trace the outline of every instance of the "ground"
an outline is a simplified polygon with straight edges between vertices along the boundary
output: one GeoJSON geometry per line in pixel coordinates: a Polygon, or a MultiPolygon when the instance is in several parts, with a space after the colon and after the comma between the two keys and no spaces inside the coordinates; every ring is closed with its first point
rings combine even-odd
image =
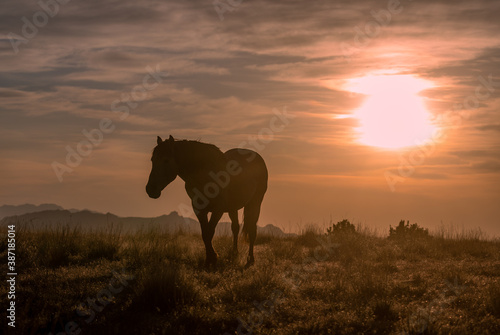
{"type": "MultiPolygon", "coordinates": [[[[366,230],[321,232],[312,228],[295,237],[281,238],[261,235],[257,240],[255,265],[244,270],[247,243],[240,237],[240,258],[231,258],[231,237],[214,238],[214,245],[219,255],[218,266],[207,270],[204,266],[204,248],[200,236],[183,234],[171,235],[157,230],[125,235],[113,228],[92,233],[62,227],[33,232],[18,226],[16,233],[16,328],[7,327],[8,285],[1,285],[1,320],[5,334],[182,334],[500,334],[500,241],[483,239],[473,234],[458,236],[400,236],[396,238],[377,236],[366,230]]],[[[0,258],[7,259],[8,245],[6,239],[0,243],[0,258]]],[[[2,261],[1,273],[8,273],[7,265],[2,261]]]]}

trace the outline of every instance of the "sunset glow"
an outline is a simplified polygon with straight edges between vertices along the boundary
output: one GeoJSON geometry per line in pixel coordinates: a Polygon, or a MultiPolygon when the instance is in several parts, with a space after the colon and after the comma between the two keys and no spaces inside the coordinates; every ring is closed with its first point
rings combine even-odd
{"type": "Polygon", "coordinates": [[[287,1],[213,0],[166,1],[152,0],[4,0],[0,17],[0,246],[4,279],[1,299],[4,334],[200,334],[495,334],[500,328],[500,25],[500,1],[388,0],[287,1]]]}
{"type": "Polygon", "coordinates": [[[290,232],[300,232],[307,223],[319,224],[349,219],[388,234],[388,226],[404,218],[432,229],[444,223],[480,229],[500,236],[500,20],[500,1],[471,1],[269,1],[211,0],[171,1],[93,1],[11,0],[0,14],[0,186],[0,205],[13,205],[53,203],[65,208],[85,209],[122,216],[153,217],[174,212],[197,220],[181,178],[176,178],[158,200],[151,200],[144,190],[151,168],[151,152],[159,137],[202,141],[216,145],[224,152],[236,147],[254,150],[262,156],[269,169],[269,187],[261,208],[259,225],[275,224],[290,232]]]}
{"type": "Polygon", "coordinates": [[[424,104],[423,98],[419,94],[422,90],[431,86],[428,82],[408,75],[389,75],[385,76],[368,76],[350,81],[351,91],[368,96],[361,107],[354,112],[355,117],[359,119],[360,125],[358,129],[360,143],[371,146],[394,149],[417,145],[430,137],[433,130],[429,113],[424,104]]]}

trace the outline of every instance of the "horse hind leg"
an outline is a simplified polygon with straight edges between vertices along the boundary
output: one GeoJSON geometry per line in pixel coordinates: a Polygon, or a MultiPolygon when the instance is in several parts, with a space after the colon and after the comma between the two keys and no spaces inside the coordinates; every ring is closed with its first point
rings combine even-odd
{"type": "Polygon", "coordinates": [[[238,241],[238,235],[240,227],[239,225],[238,216],[238,212],[237,210],[235,211],[231,211],[228,213],[231,220],[231,228],[233,236],[233,245],[232,249],[231,254],[234,259],[238,254],[238,245],[237,247],[238,241]]]}
{"type": "Polygon", "coordinates": [[[256,202],[252,202],[245,206],[244,211],[244,221],[243,232],[247,235],[249,242],[249,252],[247,260],[246,268],[254,264],[254,255],[253,250],[256,237],[257,229],[257,222],[260,214],[260,210],[261,202],[260,201],[256,202]]]}

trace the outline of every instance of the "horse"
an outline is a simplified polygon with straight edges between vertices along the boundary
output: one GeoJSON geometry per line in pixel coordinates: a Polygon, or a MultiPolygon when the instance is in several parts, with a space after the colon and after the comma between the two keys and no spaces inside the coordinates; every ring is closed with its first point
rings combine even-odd
{"type": "Polygon", "coordinates": [[[246,268],[254,264],[254,256],[253,252],[257,229],[257,222],[260,214],[261,204],[267,189],[268,171],[263,159],[256,151],[240,148],[231,149],[223,153],[219,148],[214,145],[192,140],[176,140],[170,135],[167,140],[162,140],[160,136],[157,137],[157,145],[153,150],[151,159],[152,167],[146,187],[146,191],[150,198],[156,199],[160,197],[162,190],[179,176],[185,183],[185,189],[191,200],[192,207],[201,227],[202,237],[206,251],[205,266],[216,266],[217,254],[212,245],[212,241],[216,226],[224,213],[228,212],[231,222],[231,228],[233,235],[232,255],[236,256],[238,252],[237,246],[239,230],[238,210],[243,208],[243,225],[242,232],[248,238],[249,246],[246,268]]]}

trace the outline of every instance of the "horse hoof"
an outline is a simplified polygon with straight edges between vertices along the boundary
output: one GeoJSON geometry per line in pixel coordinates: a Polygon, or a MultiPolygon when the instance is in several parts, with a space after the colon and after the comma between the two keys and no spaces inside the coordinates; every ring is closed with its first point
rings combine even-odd
{"type": "Polygon", "coordinates": [[[207,257],[205,262],[205,266],[207,269],[211,268],[215,268],[217,264],[217,255],[215,255],[207,257]]]}
{"type": "Polygon", "coordinates": [[[245,269],[247,269],[253,265],[254,265],[254,260],[248,260],[245,266],[245,269]]]}
{"type": "Polygon", "coordinates": [[[216,263],[207,263],[206,261],[204,268],[205,266],[205,270],[210,271],[212,271],[216,269],[216,263]]]}
{"type": "Polygon", "coordinates": [[[238,251],[231,251],[230,256],[231,259],[234,260],[238,258],[238,251]]]}

